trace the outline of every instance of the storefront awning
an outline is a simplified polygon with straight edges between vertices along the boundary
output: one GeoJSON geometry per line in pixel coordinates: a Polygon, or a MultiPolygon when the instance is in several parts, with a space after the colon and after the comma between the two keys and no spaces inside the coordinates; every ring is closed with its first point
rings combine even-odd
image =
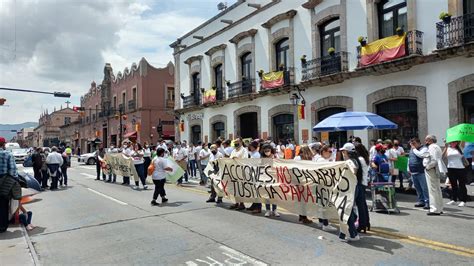
{"type": "Polygon", "coordinates": [[[130,132],[124,135],[123,137],[126,138],[137,138],[137,131],[133,131],[131,132],[130,132]]]}

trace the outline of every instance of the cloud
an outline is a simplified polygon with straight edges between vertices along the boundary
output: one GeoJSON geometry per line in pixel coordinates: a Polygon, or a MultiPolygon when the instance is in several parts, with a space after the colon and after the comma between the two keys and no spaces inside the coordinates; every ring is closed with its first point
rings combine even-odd
{"type": "MultiPolygon", "coordinates": [[[[162,67],[173,60],[170,43],[217,13],[215,7],[220,0],[139,0],[135,1],[121,0],[88,0],[84,1],[70,0],[55,1],[51,0],[22,1],[0,0],[0,86],[51,91],[69,91],[73,96],[70,100],[77,105],[81,95],[86,93],[92,80],[101,81],[103,77],[103,67],[106,61],[111,63],[116,73],[145,57],[153,66],[162,67]]],[[[65,99],[57,98],[48,95],[16,93],[0,91],[0,96],[7,98],[8,107],[0,108],[0,123],[16,123],[30,121],[37,121],[40,113],[46,108],[50,111],[64,103],[65,99]]]]}

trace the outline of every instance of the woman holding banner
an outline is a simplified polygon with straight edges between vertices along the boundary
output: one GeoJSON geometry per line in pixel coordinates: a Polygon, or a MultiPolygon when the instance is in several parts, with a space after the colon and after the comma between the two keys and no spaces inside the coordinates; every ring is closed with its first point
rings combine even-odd
{"type": "MultiPolygon", "coordinates": [[[[354,144],[350,143],[346,143],[340,150],[342,152],[343,158],[348,164],[351,171],[357,176],[357,181],[362,180],[363,172],[354,144]]],[[[348,224],[350,237],[348,239],[344,233],[340,232],[339,237],[342,241],[356,241],[360,240],[360,236],[359,236],[356,228],[355,223],[357,219],[357,215],[355,213],[353,208],[351,212],[348,220],[348,224]]],[[[358,196],[361,192],[359,188],[360,187],[356,187],[354,203],[358,196]]]]}
{"type": "Polygon", "coordinates": [[[141,180],[144,189],[146,190],[148,187],[146,184],[146,175],[144,165],[144,158],[143,160],[144,152],[142,146],[138,143],[136,143],[135,146],[134,151],[132,154],[133,162],[140,181],[136,180],[135,183],[135,189],[139,189],[139,183],[141,180]]]}
{"type": "MultiPolygon", "coordinates": [[[[248,158],[248,154],[247,150],[243,144],[242,138],[238,137],[234,142],[234,146],[235,148],[232,152],[230,156],[230,159],[244,159],[248,158]]],[[[232,209],[241,210],[245,210],[245,206],[243,202],[236,202],[236,203],[228,208],[232,209]]]]}
{"type": "MultiPolygon", "coordinates": [[[[302,160],[312,161],[314,156],[311,150],[308,145],[302,145],[300,149],[300,154],[293,159],[297,161],[302,160]]],[[[307,215],[306,210],[304,204],[301,209],[303,211],[302,212],[299,216],[299,222],[303,223],[304,224],[309,224],[313,223],[313,221],[307,218],[307,215]]]]}
{"type": "MultiPolygon", "coordinates": [[[[316,162],[331,162],[332,154],[331,148],[327,145],[323,145],[319,150],[321,154],[317,154],[315,155],[313,160],[316,162]]],[[[318,219],[318,220],[322,230],[327,231],[333,231],[337,229],[330,225],[329,224],[329,220],[327,219],[320,219],[322,218],[318,219]]]]}
{"type": "MultiPolygon", "coordinates": [[[[260,150],[261,158],[266,158],[273,159],[277,158],[275,149],[269,144],[263,144],[260,150]]],[[[267,200],[267,203],[265,204],[266,210],[265,217],[267,217],[271,216],[280,217],[280,215],[277,211],[277,205],[275,204],[270,205],[267,200]]]]}

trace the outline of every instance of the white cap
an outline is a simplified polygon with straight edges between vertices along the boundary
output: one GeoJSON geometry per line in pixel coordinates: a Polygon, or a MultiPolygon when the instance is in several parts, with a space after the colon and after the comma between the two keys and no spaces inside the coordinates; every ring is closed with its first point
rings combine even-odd
{"type": "Polygon", "coordinates": [[[341,149],[340,147],[340,151],[355,151],[355,147],[354,144],[350,143],[345,143],[341,149]]]}

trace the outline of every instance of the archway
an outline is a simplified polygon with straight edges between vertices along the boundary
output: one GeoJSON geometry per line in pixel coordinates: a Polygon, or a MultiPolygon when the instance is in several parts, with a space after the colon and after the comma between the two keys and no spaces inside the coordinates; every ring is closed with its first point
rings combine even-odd
{"type": "Polygon", "coordinates": [[[461,94],[462,103],[463,115],[463,119],[461,122],[474,124],[474,90],[461,94]]]}
{"type": "Polygon", "coordinates": [[[384,139],[398,139],[402,145],[406,148],[408,148],[408,143],[411,138],[419,135],[418,125],[418,121],[417,100],[409,99],[397,99],[376,104],[376,113],[381,116],[384,117],[398,125],[398,129],[388,130],[382,130],[378,131],[378,138],[384,139]]]}
{"type": "Polygon", "coordinates": [[[258,119],[257,112],[249,112],[240,115],[240,137],[245,138],[258,138],[258,119]]]}
{"type": "Polygon", "coordinates": [[[273,135],[272,137],[276,140],[274,141],[279,141],[279,140],[283,141],[294,138],[294,115],[292,114],[281,114],[277,115],[272,118],[273,126],[273,135]]]}
{"type": "Polygon", "coordinates": [[[202,141],[201,132],[202,134],[201,126],[199,125],[195,125],[191,127],[191,142],[195,144],[199,143],[198,142],[198,141],[202,141]]]}

